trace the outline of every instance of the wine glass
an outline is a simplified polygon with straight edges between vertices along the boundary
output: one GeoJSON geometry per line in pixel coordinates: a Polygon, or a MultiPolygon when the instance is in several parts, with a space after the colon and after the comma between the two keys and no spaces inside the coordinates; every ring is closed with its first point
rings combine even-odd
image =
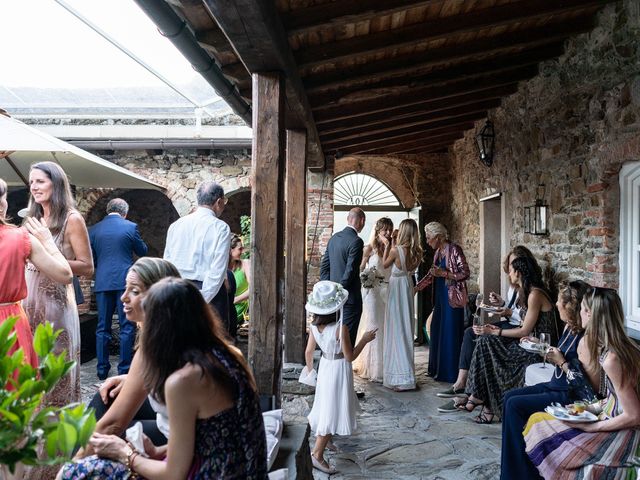
{"type": "MultiPolygon", "coordinates": [[[[484,320],[482,316],[483,315],[473,314],[472,319],[473,323],[473,326],[482,327],[484,324],[484,320]]],[[[474,342],[477,341],[477,337],[475,340],[474,338],[474,342]]]]}
{"type": "Polygon", "coordinates": [[[539,342],[541,350],[543,353],[543,367],[541,368],[547,368],[546,363],[546,357],[550,347],[550,334],[548,333],[540,333],[540,342],[539,342]]]}
{"type": "Polygon", "coordinates": [[[484,297],[482,293],[478,293],[475,300],[476,308],[477,306],[476,313],[480,308],[480,307],[483,303],[484,297]]]}

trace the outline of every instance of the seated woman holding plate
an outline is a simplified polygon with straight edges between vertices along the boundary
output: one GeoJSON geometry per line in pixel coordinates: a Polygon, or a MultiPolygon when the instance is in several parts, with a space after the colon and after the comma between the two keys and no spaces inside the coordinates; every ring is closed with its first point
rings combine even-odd
{"type": "Polygon", "coordinates": [[[638,450],[640,446],[640,401],[639,390],[640,368],[640,348],[625,334],[624,315],[621,301],[615,290],[595,287],[587,292],[582,302],[581,319],[586,331],[585,336],[593,369],[602,366],[603,377],[602,382],[606,385],[607,397],[603,404],[600,420],[593,423],[578,423],[558,420],[545,413],[535,413],[530,419],[524,431],[527,454],[544,479],[558,478],[569,479],[635,478],[639,467],[638,450]]]}
{"type": "Polygon", "coordinates": [[[584,330],[581,323],[580,312],[581,303],[585,293],[591,286],[580,280],[570,282],[560,290],[557,306],[561,319],[566,325],[558,347],[550,349],[547,356],[550,361],[556,365],[554,373],[549,382],[512,390],[505,394],[503,412],[501,463],[501,478],[506,480],[516,478],[537,478],[537,471],[526,455],[522,432],[529,417],[534,413],[543,409],[554,402],[565,405],[577,400],[591,399],[595,396],[588,379],[590,375],[585,375],[579,359],[580,351],[586,349],[586,343],[583,338],[584,330]]]}

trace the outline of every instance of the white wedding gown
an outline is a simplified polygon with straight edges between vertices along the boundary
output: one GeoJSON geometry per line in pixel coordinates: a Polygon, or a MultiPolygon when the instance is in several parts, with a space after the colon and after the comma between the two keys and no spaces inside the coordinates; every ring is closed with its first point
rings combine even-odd
{"type": "Polygon", "coordinates": [[[363,333],[377,328],[376,338],[365,346],[359,356],[353,363],[354,372],[363,378],[382,383],[383,377],[383,352],[384,322],[388,293],[388,283],[391,272],[391,268],[384,269],[382,259],[374,252],[367,261],[367,268],[376,266],[377,273],[384,276],[384,283],[371,289],[362,289],[363,311],[359,326],[356,343],[362,338],[363,333]]]}
{"type": "Polygon", "coordinates": [[[384,367],[383,382],[384,386],[398,390],[411,390],[416,388],[413,343],[413,333],[415,329],[414,319],[413,286],[409,273],[406,268],[404,247],[398,247],[397,249],[402,269],[398,269],[394,262],[389,282],[389,292],[384,325],[384,346],[383,363],[384,367]]]}

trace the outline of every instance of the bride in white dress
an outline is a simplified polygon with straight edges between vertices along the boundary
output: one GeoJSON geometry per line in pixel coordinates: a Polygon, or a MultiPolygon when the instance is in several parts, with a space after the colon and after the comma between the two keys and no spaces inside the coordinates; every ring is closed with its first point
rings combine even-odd
{"type": "Polygon", "coordinates": [[[392,246],[387,243],[383,257],[384,265],[388,267],[393,266],[389,282],[389,292],[384,327],[383,365],[384,364],[383,385],[396,391],[411,390],[416,388],[413,344],[415,327],[413,298],[414,290],[411,275],[421,262],[422,256],[419,230],[415,221],[411,219],[405,219],[400,224],[396,244],[392,246]]]}
{"type": "Polygon", "coordinates": [[[362,288],[363,312],[358,329],[357,342],[361,339],[364,333],[371,330],[378,329],[377,337],[371,342],[366,345],[360,355],[353,363],[354,372],[361,377],[376,382],[383,382],[383,332],[388,292],[388,283],[392,268],[384,268],[382,258],[384,251],[385,240],[389,243],[393,229],[393,223],[389,217],[382,217],[377,221],[370,238],[369,242],[364,249],[363,258],[360,268],[361,272],[366,268],[375,267],[378,275],[385,277],[381,284],[369,289],[362,288]]]}

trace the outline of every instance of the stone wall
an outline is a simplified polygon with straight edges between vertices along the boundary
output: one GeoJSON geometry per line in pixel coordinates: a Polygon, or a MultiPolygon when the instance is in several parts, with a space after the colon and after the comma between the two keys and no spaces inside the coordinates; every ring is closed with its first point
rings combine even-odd
{"type": "Polygon", "coordinates": [[[496,153],[493,167],[486,168],[477,159],[472,131],[455,144],[451,152],[452,193],[450,226],[453,239],[461,243],[465,250],[472,270],[479,266],[479,198],[493,192],[503,192],[506,208],[506,231],[511,245],[522,244],[529,246],[541,259],[563,275],[587,280],[597,285],[618,286],[619,187],[617,174],[624,162],[640,160],[640,16],[638,0],[626,0],[606,7],[599,16],[596,29],[566,42],[564,55],[556,60],[542,63],[537,77],[520,85],[518,92],[503,101],[502,106],[489,114],[496,130],[496,153]],[[523,207],[534,203],[536,186],[540,183],[546,184],[546,200],[550,207],[549,236],[535,236],[523,232],[523,207]]]}
{"type": "Polygon", "coordinates": [[[333,170],[328,170],[323,173],[308,172],[307,177],[307,260],[308,264],[307,279],[307,289],[310,293],[312,287],[319,279],[321,258],[326,248],[327,243],[333,232],[333,185],[334,175],[333,170]]]}

